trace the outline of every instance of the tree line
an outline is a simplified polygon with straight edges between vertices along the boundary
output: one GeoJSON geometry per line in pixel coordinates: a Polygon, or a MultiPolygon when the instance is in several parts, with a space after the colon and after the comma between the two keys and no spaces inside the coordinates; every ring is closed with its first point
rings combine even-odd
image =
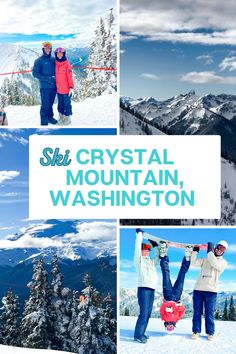
{"type": "Polygon", "coordinates": [[[45,268],[44,260],[40,259],[33,262],[33,271],[32,280],[26,285],[30,290],[29,298],[25,302],[23,312],[20,316],[19,297],[10,290],[5,294],[2,300],[3,305],[1,309],[0,324],[0,344],[13,346],[17,346],[31,348],[54,349],[83,354],[109,354],[116,353],[116,320],[114,317],[111,303],[112,299],[109,293],[104,299],[100,294],[92,285],[90,276],[85,274],[83,281],[85,287],[80,294],[76,291],[63,287],[63,276],[59,269],[58,258],[56,255],[53,260],[51,275],[51,281],[49,281],[49,274],[45,268]]]}

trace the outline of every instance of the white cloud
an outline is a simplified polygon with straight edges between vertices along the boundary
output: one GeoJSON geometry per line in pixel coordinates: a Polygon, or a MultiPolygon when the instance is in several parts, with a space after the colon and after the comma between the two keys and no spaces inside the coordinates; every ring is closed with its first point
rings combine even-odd
{"type": "Polygon", "coordinates": [[[48,238],[42,238],[44,237],[38,238],[33,238],[29,235],[24,235],[17,240],[15,241],[11,241],[6,239],[4,240],[0,240],[0,249],[5,249],[5,248],[9,249],[20,248],[38,248],[43,249],[41,248],[56,247],[63,247],[63,243],[59,240],[55,240],[48,238]]]}
{"type": "Polygon", "coordinates": [[[120,261],[120,268],[130,269],[134,269],[134,261],[130,260],[121,259],[123,260],[120,261]]]}
{"type": "Polygon", "coordinates": [[[201,72],[190,72],[185,74],[181,76],[180,81],[187,82],[189,82],[199,84],[215,83],[222,84],[226,84],[235,85],[236,83],[236,76],[231,76],[225,77],[217,75],[214,71],[205,71],[201,72]]]}
{"type": "Polygon", "coordinates": [[[178,42],[200,43],[207,44],[236,44],[236,38],[235,33],[236,27],[234,15],[236,9],[236,5],[234,1],[228,1],[223,7],[221,0],[210,1],[198,0],[193,1],[189,0],[146,0],[148,1],[140,0],[135,1],[129,0],[121,3],[121,15],[120,22],[122,31],[134,36],[145,36],[152,40],[162,41],[163,40],[178,42]],[[196,31],[196,29],[213,29],[210,31],[196,31]]]}
{"type": "Polygon", "coordinates": [[[120,41],[124,41],[123,42],[136,39],[138,38],[138,36],[130,35],[128,35],[120,34],[120,41]]]}
{"type": "Polygon", "coordinates": [[[228,57],[224,58],[222,62],[219,65],[219,67],[221,71],[226,70],[232,71],[236,70],[236,57],[234,56],[232,57],[228,57]]]}
{"type": "Polygon", "coordinates": [[[198,60],[204,63],[204,65],[209,65],[213,63],[214,62],[212,56],[207,54],[205,55],[201,55],[197,57],[196,56],[196,60],[198,60]]]}
{"type": "Polygon", "coordinates": [[[126,51],[122,49],[120,50],[120,54],[124,54],[126,51]]]}
{"type": "Polygon", "coordinates": [[[160,80],[160,77],[154,74],[148,73],[142,73],[140,76],[147,79],[154,80],[160,80]]]}
{"type": "Polygon", "coordinates": [[[1,138],[6,141],[13,141],[21,144],[22,145],[28,145],[28,140],[20,136],[19,137],[11,133],[1,132],[0,133],[0,138],[1,138]]]}
{"type": "Polygon", "coordinates": [[[0,193],[0,197],[14,197],[19,195],[19,193],[15,192],[9,192],[7,193],[0,193]]]}
{"type": "Polygon", "coordinates": [[[3,170],[1,171],[0,172],[0,185],[3,181],[8,180],[10,180],[15,178],[20,175],[20,172],[18,171],[9,171],[3,170]]]}
{"type": "Polygon", "coordinates": [[[60,0],[48,2],[48,0],[39,0],[35,2],[28,0],[7,0],[1,1],[0,8],[0,12],[3,14],[7,14],[7,16],[2,16],[0,23],[0,33],[20,33],[28,34],[43,33],[51,35],[78,33],[78,39],[82,45],[91,42],[91,36],[101,17],[103,17],[110,8],[116,8],[116,0],[86,0],[88,1],[81,0],[77,1],[71,0],[60,0]]]}

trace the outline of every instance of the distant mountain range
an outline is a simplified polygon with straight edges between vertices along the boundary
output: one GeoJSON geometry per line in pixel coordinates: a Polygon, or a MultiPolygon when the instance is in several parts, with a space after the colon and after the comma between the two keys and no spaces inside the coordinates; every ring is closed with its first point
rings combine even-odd
{"type": "MultiPolygon", "coordinates": [[[[222,139],[222,156],[227,159],[236,162],[236,96],[223,94],[219,95],[214,95],[210,94],[202,96],[197,96],[194,90],[188,93],[176,96],[164,101],[157,101],[154,97],[149,97],[137,99],[133,99],[128,97],[121,97],[121,108],[125,111],[131,113],[135,117],[145,121],[145,122],[158,129],[163,133],[179,135],[193,134],[200,135],[221,135],[222,139]]],[[[128,125],[127,124],[127,117],[125,118],[123,113],[121,113],[121,124],[122,119],[126,119],[124,126],[128,125]]],[[[129,134],[127,130],[121,133],[129,134]]]]}
{"type": "MultiPolygon", "coordinates": [[[[0,43],[0,49],[1,53],[0,62],[0,73],[9,73],[22,71],[27,70],[31,70],[33,66],[34,62],[42,53],[41,51],[37,52],[37,51],[26,48],[19,45],[3,44],[0,43]]],[[[16,74],[0,75],[0,90],[3,95],[3,83],[5,78],[9,78],[10,82],[16,81],[21,92],[21,94],[26,94],[35,97],[35,104],[39,103],[39,87],[38,80],[33,77],[31,73],[20,73],[16,74]]],[[[86,65],[88,60],[89,48],[67,48],[67,57],[72,65],[86,65]]],[[[84,70],[79,70],[75,68],[73,70],[75,85],[78,90],[80,84],[80,80],[84,75],[84,70]]]]}
{"type": "MultiPolygon", "coordinates": [[[[138,316],[139,312],[139,307],[137,297],[137,289],[128,289],[120,288],[120,315],[124,315],[128,309],[129,316],[138,316]]],[[[181,301],[185,308],[185,313],[184,317],[192,317],[192,292],[184,290],[182,294],[181,301]]],[[[225,302],[226,296],[229,300],[232,294],[234,298],[234,302],[236,305],[236,292],[219,292],[217,296],[217,307],[221,310],[223,310],[225,302]]],[[[162,293],[155,291],[155,297],[152,314],[152,317],[160,317],[159,311],[163,300],[163,297],[162,293]]]]}
{"type": "Polygon", "coordinates": [[[152,97],[133,99],[129,97],[121,97],[120,102],[120,132],[124,135],[161,135],[165,134],[170,135],[221,135],[221,153],[222,157],[221,164],[221,219],[217,220],[194,220],[190,219],[182,220],[152,220],[148,219],[132,220],[124,219],[120,220],[122,225],[206,225],[235,225],[236,221],[236,187],[235,183],[236,177],[236,95],[214,95],[210,94],[198,97],[194,91],[190,91],[189,93],[176,96],[164,101],[159,101],[152,97]]]}
{"type": "Polygon", "coordinates": [[[30,290],[26,286],[31,279],[32,275],[32,265],[34,260],[43,257],[47,267],[50,271],[54,254],[58,254],[60,270],[64,276],[65,286],[76,290],[81,291],[84,286],[82,282],[84,274],[89,273],[91,277],[93,285],[105,296],[109,291],[112,294],[114,309],[116,301],[116,236],[114,233],[114,240],[108,239],[102,237],[98,238],[90,237],[85,238],[80,236],[79,227],[83,226],[83,223],[77,220],[62,221],[58,220],[48,220],[42,223],[33,225],[18,234],[11,235],[7,238],[11,245],[6,249],[0,248],[0,299],[9,288],[19,295],[22,305],[30,290]],[[32,248],[28,247],[32,244],[32,248]]]}

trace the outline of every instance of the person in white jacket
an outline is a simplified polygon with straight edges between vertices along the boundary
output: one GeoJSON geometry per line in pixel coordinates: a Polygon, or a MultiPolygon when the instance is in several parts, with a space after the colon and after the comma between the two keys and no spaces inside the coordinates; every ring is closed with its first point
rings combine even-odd
{"type": "Polygon", "coordinates": [[[213,242],[208,242],[207,257],[201,259],[197,257],[199,251],[199,247],[194,247],[193,252],[191,258],[191,265],[201,267],[201,271],[195,286],[193,294],[193,323],[192,331],[193,329],[192,339],[197,339],[201,332],[201,318],[203,311],[203,305],[205,310],[205,330],[209,340],[213,340],[215,331],[214,315],[217,295],[218,289],[218,285],[219,277],[226,267],[227,263],[222,257],[228,246],[227,242],[222,240],[217,244],[215,248],[213,242]]]}
{"type": "Polygon", "coordinates": [[[154,240],[149,240],[148,239],[149,243],[145,243],[143,239],[143,231],[137,228],[136,233],[136,239],[134,261],[136,269],[138,276],[138,289],[137,293],[140,312],[136,323],[134,335],[134,340],[141,343],[146,343],[148,338],[148,337],[145,333],[151,314],[153,306],[155,289],[157,288],[157,281],[158,281],[156,265],[158,261],[159,257],[158,252],[158,245],[154,240]],[[155,257],[150,259],[150,253],[152,247],[155,252],[155,257]]]}

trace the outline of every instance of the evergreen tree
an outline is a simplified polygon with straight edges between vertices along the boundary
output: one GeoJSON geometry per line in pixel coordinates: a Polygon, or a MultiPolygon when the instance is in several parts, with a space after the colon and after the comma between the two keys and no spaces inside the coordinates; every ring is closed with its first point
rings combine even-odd
{"type": "Polygon", "coordinates": [[[105,308],[103,314],[104,321],[103,330],[103,335],[107,337],[111,340],[110,344],[108,348],[108,340],[107,343],[107,347],[106,349],[108,353],[108,351],[116,353],[116,336],[117,330],[116,319],[114,318],[112,306],[112,299],[110,293],[108,293],[108,294],[103,301],[105,305],[105,308]]]}
{"type": "Polygon", "coordinates": [[[69,336],[68,332],[68,328],[70,320],[70,297],[69,299],[70,294],[70,290],[63,287],[63,276],[60,272],[58,262],[58,258],[55,254],[53,261],[53,265],[52,274],[53,277],[52,282],[52,308],[51,319],[53,323],[53,339],[52,348],[57,349],[65,350],[69,350],[70,346],[68,340],[69,336]]]}
{"type": "Polygon", "coordinates": [[[12,102],[13,105],[20,105],[22,103],[21,100],[20,92],[19,90],[18,83],[17,81],[13,81],[12,86],[13,87],[12,102]]]}
{"type": "Polygon", "coordinates": [[[234,304],[233,295],[231,295],[230,299],[229,310],[228,319],[231,321],[236,321],[236,309],[234,304]]]}
{"type": "MultiPolygon", "coordinates": [[[[114,28],[114,20],[113,9],[110,9],[110,12],[107,18],[105,24],[104,19],[100,18],[100,22],[95,31],[95,36],[93,41],[90,47],[90,51],[88,61],[88,66],[96,68],[116,68],[117,55],[116,50],[116,34],[114,28]]],[[[95,70],[89,69],[86,76],[82,81],[81,89],[79,95],[79,99],[83,100],[89,97],[95,97],[99,96],[106,91],[107,93],[111,93],[115,89],[116,91],[117,81],[117,75],[116,71],[106,70],[95,70]]]]}
{"type": "Polygon", "coordinates": [[[228,300],[226,296],[225,303],[223,313],[222,320],[227,321],[228,319],[228,300]]]}
{"type": "Polygon", "coordinates": [[[30,294],[29,298],[26,302],[22,320],[21,325],[21,343],[23,347],[38,348],[42,348],[46,349],[50,347],[52,336],[52,325],[50,315],[52,312],[50,299],[51,295],[51,291],[48,282],[48,274],[45,268],[43,258],[38,261],[34,262],[33,268],[33,272],[32,281],[27,285],[30,289],[30,294]]]}
{"type": "MultiPolygon", "coordinates": [[[[106,19],[106,23],[107,31],[106,29],[107,36],[106,34],[105,51],[105,62],[106,68],[116,68],[117,66],[117,50],[116,35],[114,21],[113,8],[111,8],[108,15],[106,19]]],[[[108,84],[108,89],[112,88],[116,90],[117,90],[117,71],[109,70],[107,71],[106,72],[106,80],[108,84]]]]}
{"type": "Polygon", "coordinates": [[[7,345],[15,346],[19,345],[19,299],[17,295],[14,295],[12,291],[8,291],[2,300],[3,306],[2,310],[3,310],[1,317],[2,326],[1,331],[1,340],[2,344],[7,345]]]}
{"type": "Polygon", "coordinates": [[[129,316],[129,309],[126,307],[125,306],[124,312],[124,316],[129,316]]]}
{"type": "Polygon", "coordinates": [[[220,313],[220,309],[217,307],[215,311],[215,319],[217,320],[221,319],[220,313]]]}

